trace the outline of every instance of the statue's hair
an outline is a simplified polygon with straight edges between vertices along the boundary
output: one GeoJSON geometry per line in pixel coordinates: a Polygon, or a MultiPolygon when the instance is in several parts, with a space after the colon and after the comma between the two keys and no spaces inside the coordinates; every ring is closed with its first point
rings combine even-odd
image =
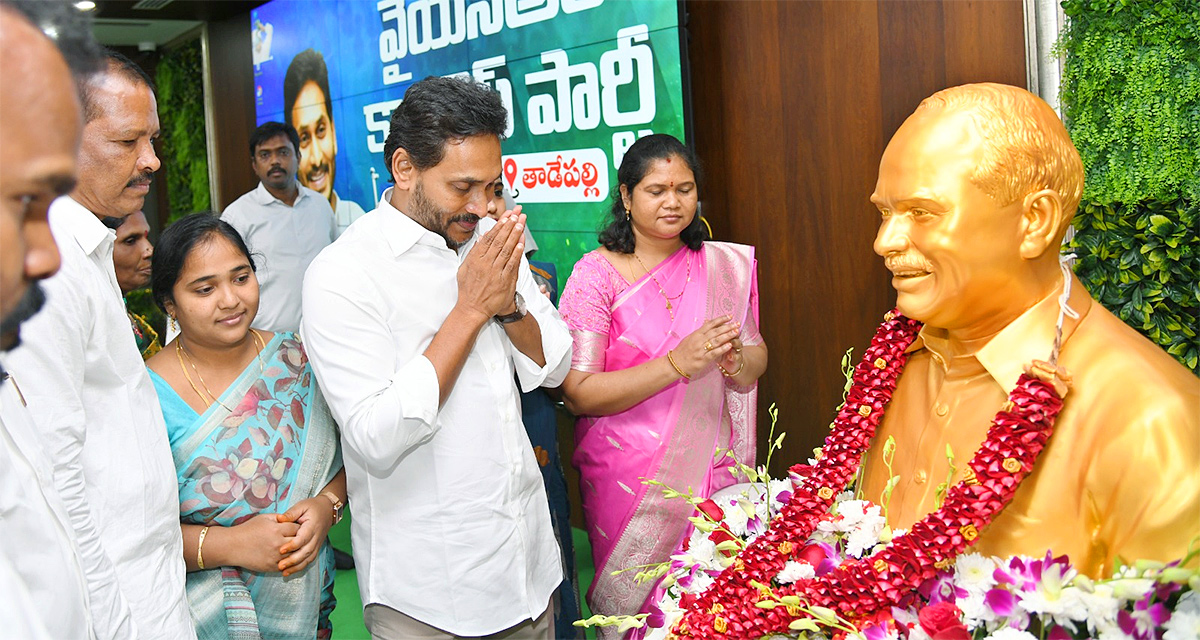
{"type": "Polygon", "coordinates": [[[1082,193],[1084,178],[1082,161],[1059,117],[1046,102],[1026,90],[1003,84],[982,83],[957,86],[940,91],[923,100],[916,111],[931,110],[960,111],[968,115],[976,126],[984,144],[984,156],[970,180],[1001,205],[1012,204],[1032,192],[1048,188],[1058,192],[1068,221],[1077,209],[1082,193]]]}

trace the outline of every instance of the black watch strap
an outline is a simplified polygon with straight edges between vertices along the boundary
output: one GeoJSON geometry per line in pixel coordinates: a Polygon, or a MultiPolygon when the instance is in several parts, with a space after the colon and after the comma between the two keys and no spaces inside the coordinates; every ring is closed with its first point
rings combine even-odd
{"type": "Polygon", "coordinates": [[[518,292],[514,297],[515,309],[513,313],[493,316],[499,324],[508,324],[517,322],[521,320],[528,314],[522,298],[518,292]]]}

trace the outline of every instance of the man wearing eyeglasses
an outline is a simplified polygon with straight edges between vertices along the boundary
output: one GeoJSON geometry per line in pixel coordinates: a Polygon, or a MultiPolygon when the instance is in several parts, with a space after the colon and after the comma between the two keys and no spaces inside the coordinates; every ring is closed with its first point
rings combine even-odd
{"type": "Polygon", "coordinates": [[[257,128],[250,139],[251,165],[260,182],[259,186],[230,204],[220,216],[239,231],[252,251],[262,256],[257,274],[260,284],[260,305],[254,327],[269,331],[296,331],[300,325],[302,278],[309,264],[335,237],[334,215],[328,200],[319,193],[299,184],[297,180],[299,137],[293,126],[278,122],[267,122],[257,128]]]}

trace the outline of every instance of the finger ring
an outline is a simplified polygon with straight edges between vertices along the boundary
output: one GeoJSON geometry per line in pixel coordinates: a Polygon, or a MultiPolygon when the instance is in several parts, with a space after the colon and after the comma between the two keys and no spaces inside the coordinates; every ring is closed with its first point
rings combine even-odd
{"type": "Polygon", "coordinates": [[[711,342],[706,342],[704,346],[705,351],[709,351],[713,348],[711,344],[711,342]]]}

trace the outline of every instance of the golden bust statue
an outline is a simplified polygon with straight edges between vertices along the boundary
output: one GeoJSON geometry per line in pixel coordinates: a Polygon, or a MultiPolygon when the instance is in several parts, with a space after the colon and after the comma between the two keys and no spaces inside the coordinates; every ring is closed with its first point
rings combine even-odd
{"type": "Polygon", "coordinates": [[[890,500],[890,525],[905,529],[937,507],[939,483],[957,481],[1026,366],[1050,358],[1064,288],[1068,289],[1058,365],[1069,385],[1052,438],[1011,503],[979,537],[974,550],[991,555],[1066,553],[1080,571],[1096,576],[1111,573],[1115,558],[1173,560],[1185,556],[1188,544],[1200,534],[1200,380],[1161,349],[1116,318],[1090,296],[1079,281],[1060,268],[1059,249],[1081,197],[1084,176],[1080,158],[1057,114],[1043,101],[1023,89],[997,84],[975,84],[946,89],[926,99],[898,130],[884,151],[872,200],[883,218],[873,246],[892,273],[899,311],[924,323],[867,459],[863,485],[867,499],[879,501],[890,474],[881,462],[881,448],[890,435],[897,445],[891,473],[900,477],[890,500]],[[958,470],[953,474],[946,453],[949,444],[958,470]]]}

